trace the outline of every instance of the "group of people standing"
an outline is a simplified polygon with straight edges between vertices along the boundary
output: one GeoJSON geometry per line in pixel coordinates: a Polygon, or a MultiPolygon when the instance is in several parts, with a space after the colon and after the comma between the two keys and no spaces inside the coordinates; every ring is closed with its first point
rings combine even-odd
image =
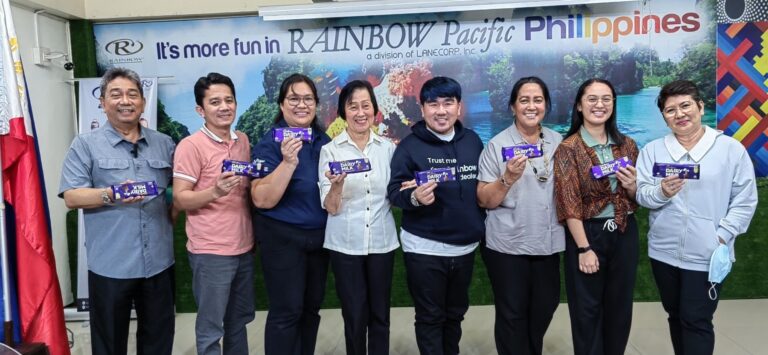
{"type": "Polygon", "coordinates": [[[269,131],[251,150],[247,135],[233,129],[237,103],[231,79],[212,72],[195,83],[196,110],[205,122],[200,130],[174,146],[168,137],[138,125],[144,99],[138,75],[127,69],[111,69],[103,78],[100,97],[110,124],[76,138],[65,160],[60,193],[69,208],[84,208],[91,297],[92,347],[97,354],[125,354],[131,303],[138,313],[138,354],[171,354],[173,331],[173,265],[171,223],[180,210],[186,211],[187,250],[193,273],[193,293],[199,309],[195,328],[198,354],[248,354],[245,326],[254,318],[253,249],[258,244],[269,302],[264,344],[266,354],[314,354],[328,267],[332,268],[342,309],[347,354],[389,354],[390,297],[395,249],[403,247],[408,287],[414,304],[416,342],[421,354],[458,354],[477,248],[484,260],[493,289],[496,313],[494,335],[498,354],[542,354],[544,336],[560,300],[560,253],[564,251],[565,282],[575,354],[623,354],[629,337],[639,245],[635,212],[639,205],[650,208],[649,255],[676,354],[712,354],[714,345],[713,316],[717,303],[708,274],[712,254],[721,244],[729,246],[732,261],[734,237],[746,231],[757,204],[754,170],[748,154],[738,141],[702,124],[703,101],[694,83],[679,80],[662,87],[657,104],[671,133],[639,150],[635,142],[617,129],[616,93],[611,82],[600,79],[585,80],[576,93],[567,137],[541,125],[552,105],[548,86],[538,77],[521,78],[512,87],[508,105],[514,122],[484,145],[476,133],[461,123],[462,93],[460,84],[449,77],[435,77],[423,83],[419,96],[422,118],[397,146],[375,132],[378,104],[370,82],[351,80],[339,93],[338,116],[346,121],[346,130],[331,140],[317,123],[318,94],[312,79],[298,73],[284,78],[278,94],[279,110],[273,127],[311,128],[311,139],[288,138],[278,143],[269,131]],[[173,204],[162,194],[115,201],[109,186],[123,182],[155,180],[162,193],[173,179],[173,204]],[[693,163],[701,165],[699,180],[653,177],[653,163],[693,163]],[[256,159],[266,175],[253,179],[222,171],[222,161],[256,159]],[[368,158],[370,171],[332,174],[327,163],[368,158]],[[502,147],[536,144],[541,156],[502,158],[502,147]],[[594,178],[592,168],[625,157],[632,163],[605,178],[594,178]],[[450,181],[415,181],[414,173],[444,168],[453,169],[450,181]],[[390,206],[402,209],[400,242],[390,206]]]}

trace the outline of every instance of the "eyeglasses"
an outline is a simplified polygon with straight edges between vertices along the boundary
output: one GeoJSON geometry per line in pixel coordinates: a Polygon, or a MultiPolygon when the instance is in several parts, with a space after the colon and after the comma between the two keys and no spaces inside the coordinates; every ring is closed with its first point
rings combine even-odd
{"type": "Polygon", "coordinates": [[[696,104],[690,101],[686,101],[675,107],[668,107],[664,108],[662,112],[663,116],[668,117],[666,118],[674,117],[677,113],[679,111],[684,114],[688,114],[692,112],[696,104]]]}
{"type": "Polygon", "coordinates": [[[598,102],[602,102],[605,105],[611,105],[615,99],[611,96],[606,96],[600,97],[592,95],[586,97],[585,100],[589,105],[593,106],[597,104],[598,102]]]}
{"type": "Polygon", "coordinates": [[[310,107],[314,106],[316,104],[315,97],[311,96],[306,96],[302,97],[296,96],[288,96],[285,101],[289,104],[288,105],[293,107],[298,106],[302,101],[306,106],[310,107]]]}

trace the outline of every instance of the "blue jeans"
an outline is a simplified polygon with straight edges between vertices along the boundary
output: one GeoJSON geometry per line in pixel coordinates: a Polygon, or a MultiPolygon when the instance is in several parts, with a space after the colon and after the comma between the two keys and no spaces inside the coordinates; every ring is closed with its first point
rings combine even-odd
{"type": "Polygon", "coordinates": [[[193,292],[198,308],[198,312],[195,326],[197,353],[201,355],[220,354],[229,354],[248,354],[248,346],[246,325],[255,318],[254,273],[254,256],[251,252],[234,256],[188,253],[190,263],[193,273],[193,292]],[[223,336],[223,346],[218,343],[223,336]]]}

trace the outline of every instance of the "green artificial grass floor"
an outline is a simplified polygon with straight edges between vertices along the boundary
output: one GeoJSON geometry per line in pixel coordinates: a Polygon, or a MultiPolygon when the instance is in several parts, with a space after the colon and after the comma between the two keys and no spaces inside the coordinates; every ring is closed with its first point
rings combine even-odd
{"type": "MultiPolygon", "coordinates": [[[[736,245],[736,253],[737,261],[725,282],[721,299],[768,298],[768,258],[764,257],[768,254],[768,196],[768,178],[758,179],[758,196],[759,204],[749,229],[746,234],[739,236],[736,245]]],[[[181,215],[175,226],[174,233],[176,264],[176,303],[178,312],[197,312],[192,292],[191,274],[185,246],[184,216],[181,215]]],[[[647,252],[648,211],[642,208],[636,214],[640,233],[640,255],[635,292],[635,301],[658,301],[659,297],[651,272],[647,252]]],[[[470,290],[470,304],[475,305],[493,304],[493,296],[485,268],[479,253],[475,253],[475,268],[470,290]]],[[[396,253],[391,300],[393,307],[412,306],[408,292],[402,254],[399,248],[396,253]]],[[[69,243],[70,267],[73,280],[72,286],[77,284],[76,264],[77,260],[77,216],[76,211],[71,211],[67,216],[67,232],[69,243]]],[[[262,310],[267,309],[267,300],[258,252],[257,250],[255,280],[257,309],[262,310]]],[[[339,308],[339,303],[335,290],[333,274],[330,269],[323,308],[339,308]]],[[[561,300],[565,302],[564,275],[561,271],[561,300]]],[[[401,211],[395,210],[395,218],[399,225],[401,211]]]]}

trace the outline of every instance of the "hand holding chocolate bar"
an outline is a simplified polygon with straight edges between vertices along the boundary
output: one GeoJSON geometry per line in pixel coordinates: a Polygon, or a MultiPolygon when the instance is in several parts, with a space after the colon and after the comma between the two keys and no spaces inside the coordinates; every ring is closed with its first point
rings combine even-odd
{"type": "Polygon", "coordinates": [[[284,127],[280,128],[273,128],[273,138],[275,142],[282,142],[288,138],[293,138],[297,139],[301,141],[310,142],[312,141],[312,128],[290,127],[284,127]]]}
{"type": "Polygon", "coordinates": [[[413,198],[415,198],[419,203],[421,205],[425,206],[433,204],[435,201],[434,191],[437,186],[437,181],[428,181],[416,187],[412,194],[413,198]]]}
{"type": "Polygon", "coordinates": [[[362,158],[360,159],[356,159],[341,161],[335,161],[329,162],[329,167],[331,174],[336,175],[344,173],[350,174],[364,172],[371,170],[371,166],[370,162],[368,158],[362,158]]]}
{"type": "Polygon", "coordinates": [[[656,163],[654,163],[652,173],[654,177],[667,177],[672,175],[676,175],[682,179],[700,179],[700,164],[687,164],[665,163],[656,163]]]}
{"type": "Polygon", "coordinates": [[[298,156],[299,152],[302,148],[303,144],[300,139],[286,139],[281,142],[281,153],[283,157],[283,161],[294,166],[298,165],[298,156]]]}
{"type": "Polygon", "coordinates": [[[217,179],[214,187],[213,194],[214,200],[224,196],[228,195],[234,188],[240,184],[242,178],[232,171],[224,171],[217,179]]]}
{"type": "Polygon", "coordinates": [[[246,161],[228,160],[224,160],[222,164],[222,172],[232,172],[236,175],[241,176],[245,176],[251,178],[263,178],[266,174],[266,169],[262,166],[261,161],[257,160],[252,163],[244,162],[246,161]]]}
{"type": "Polygon", "coordinates": [[[675,196],[679,191],[681,191],[684,186],[686,181],[677,175],[671,175],[664,178],[661,183],[662,192],[667,198],[671,198],[675,196]]]}
{"type": "Polygon", "coordinates": [[[448,168],[439,168],[423,171],[419,171],[415,173],[415,179],[418,186],[425,184],[429,182],[435,182],[437,183],[451,181],[456,181],[456,170],[453,166],[448,168]]]}
{"type": "Polygon", "coordinates": [[[592,175],[594,179],[600,179],[607,176],[615,174],[621,167],[625,168],[633,163],[626,156],[617,159],[594,166],[591,169],[592,175]]]}
{"type": "Polygon", "coordinates": [[[510,185],[518,180],[522,175],[525,169],[526,164],[528,157],[525,155],[517,155],[507,161],[506,165],[506,169],[504,173],[504,182],[510,185]],[[508,177],[506,176],[509,172],[508,177]]]}
{"type": "Polygon", "coordinates": [[[529,158],[534,158],[543,156],[541,145],[539,144],[521,144],[507,147],[503,147],[501,152],[503,161],[507,161],[512,158],[518,156],[525,156],[529,158]]]}
{"type": "Polygon", "coordinates": [[[111,188],[113,195],[113,199],[116,201],[120,201],[123,203],[131,203],[143,200],[144,196],[153,196],[158,194],[157,186],[155,181],[135,182],[128,180],[122,184],[112,185],[111,188]]]}
{"type": "Polygon", "coordinates": [[[616,176],[621,185],[626,191],[630,193],[630,196],[634,196],[636,192],[637,188],[637,169],[629,164],[628,166],[624,167],[619,167],[619,169],[616,173],[616,176]]]}
{"type": "Polygon", "coordinates": [[[330,170],[325,172],[325,177],[328,178],[332,185],[343,185],[345,179],[347,175],[347,173],[343,172],[339,174],[335,174],[331,171],[330,170]]]}

